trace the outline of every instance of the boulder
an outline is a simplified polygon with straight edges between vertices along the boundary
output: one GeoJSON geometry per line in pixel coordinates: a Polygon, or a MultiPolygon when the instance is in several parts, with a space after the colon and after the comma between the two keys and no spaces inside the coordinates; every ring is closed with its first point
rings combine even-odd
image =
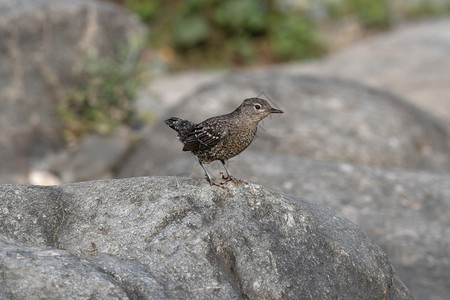
{"type": "Polygon", "coordinates": [[[289,156],[269,155],[251,152],[245,153],[229,166],[236,177],[245,179],[278,189],[290,194],[300,195],[320,205],[327,207],[355,223],[368,233],[371,237],[387,254],[401,279],[416,299],[425,299],[446,300],[450,294],[447,274],[450,274],[450,173],[440,174],[425,172],[416,172],[397,170],[387,170],[378,168],[359,166],[336,162],[323,162],[289,156]],[[240,166],[236,170],[235,165],[240,166]]]}
{"type": "MultiPolygon", "coordinates": [[[[80,67],[88,55],[103,57],[118,58],[125,48],[129,53],[128,58],[134,58],[140,49],[136,41],[144,38],[146,30],[136,17],[127,13],[115,5],[102,1],[68,0],[55,1],[51,0],[0,0],[0,128],[0,166],[1,164],[0,182],[24,182],[31,166],[42,158],[62,148],[62,124],[56,113],[57,105],[64,95],[65,88],[73,87],[76,70],[80,67]]],[[[133,65],[131,59],[125,63],[133,65]]]]}
{"type": "Polygon", "coordinates": [[[65,150],[56,155],[49,157],[48,162],[45,162],[43,168],[47,168],[52,173],[58,175],[62,182],[76,182],[97,179],[103,179],[112,178],[112,172],[117,164],[126,154],[129,149],[133,139],[131,132],[126,126],[117,129],[112,133],[108,135],[90,134],[85,134],[74,147],[65,150]]]}
{"type": "MultiPolygon", "coordinates": [[[[254,151],[246,151],[237,157],[229,160],[228,166],[233,176],[280,190],[289,194],[300,195],[318,204],[329,208],[355,223],[368,233],[372,238],[387,254],[401,279],[417,299],[428,299],[445,300],[450,293],[447,277],[450,272],[449,254],[450,242],[450,174],[441,174],[426,172],[412,172],[353,165],[337,162],[327,162],[282,155],[261,153],[254,151]]],[[[204,172],[192,155],[186,154],[172,160],[157,171],[162,174],[175,174],[197,178],[204,178],[204,172]]],[[[209,169],[217,178],[223,169],[220,163],[209,164],[209,169]]]]}
{"type": "Polygon", "coordinates": [[[389,91],[413,103],[425,111],[445,121],[450,122],[450,66],[450,17],[440,19],[428,20],[420,22],[405,24],[387,33],[369,37],[358,42],[349,47],[322,60],[309,64],[300,63],[288,65],[282,69],[286,72],[332,76],[353,80],[375,88],[389,91]]]}
{"type": "Polygon", "coordinates": [[[21,247],[13,245],[0,244],[0,258],[2,265],[2,270],[7,270],[1,281],[3,286],[0,292],[0,298],[5,299],[109,299],[128,299],[125,291],[116,283],[112,280],[111,276],[101,271],[97,266],[82,258],[72,255],[66,251],[59,250],[52,248],[21,247]]]}
{"type": "Polygon", "coordinates": [[[200,299],[211,298],[230,299],[235,298],[268,299],[292,298],[311,299],[337,298],[348,299],[413,299],[408,291],[398,278],[386,256],[356,225],[325,208],[298,198],[253,184],[228,184],[226,189],[210,186],[206,181],[172,177],[149,177],[118,180],[95,181],[50,187],[11,185],[0,185],[0,248],[2,296],[14,298],[82,297],[102,299],[121,298],[200,299]]]}
{"type": "MultiPolygon", "coordinates": [[[[196,93],[187,96],[183,102],[172,110],[166,117],[174,116],[198,122],[215,115],[227,113],[236,108],[245,98],[257,96],[268,99],[272,106],[282,109],[285,113],[263,121],[256,139],[249,149],[264,153],[285,154],[324,160],[334,160],[349,163],[395,168],[400,168],[442,171],[450,171],[450,132],[448,127],[433,119],[411,105],[387,93],[371,89],[345,80],[288,74],[271,70],[231,74],[201,88],[196,93]]],[[[161,121],[147,130],[143,140],[118,169],[117,177],[152,175],[167,175],[159,171],[170,161],[187,154],[182,153],[182,144],[177,141],[176,133],[161,121]]]]}
{"type": "Polygon", "coordinates": [[[178,73],[159,76],[146,83],[141,89],[134,104],[134,107],[140,117],[151,122],[166,117],[168,112],[179,105],[186,96],[196,92],[202,86],[219,80],[226,72],[224,71],[209,71],[204,70],[200,71],[187,71],[178,73]]]}

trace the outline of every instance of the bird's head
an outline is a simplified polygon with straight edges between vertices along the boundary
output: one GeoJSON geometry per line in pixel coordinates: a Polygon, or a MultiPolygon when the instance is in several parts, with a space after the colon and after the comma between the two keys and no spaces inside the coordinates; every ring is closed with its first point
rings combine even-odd
{"type": "Polygon", "coordinates": [[[252,121],[257,122],[261,121],[263,119],[267,116],[272,113],[284,113],[281,110],[273,108],[266,100],[258,98],[247,98],[243,102],[238,108],[239,113],[244,114],[249,117],[252,121]]]}

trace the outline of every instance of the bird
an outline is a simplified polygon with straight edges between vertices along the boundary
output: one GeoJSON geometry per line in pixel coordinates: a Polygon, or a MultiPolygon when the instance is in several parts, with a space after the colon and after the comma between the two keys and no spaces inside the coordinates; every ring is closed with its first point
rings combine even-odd
{"type": "Polygon", "coordinates": [[[244,100],[240,106],[230,113],[209,118],[197,124],[193,122],[175,117],[172,117],[164,121],[167,125],[178,133],[178,138],[184,145],[182,151],[191,151],[198,159],[199,163],[205,172],[206,179],[211,185],[223,186],[224,182],[217,184],[212,178],[205,165],[214,161],[219,160],[222,164],[226,173],[226,177],[222,172],[222,178],[226,181],[243,182],[232,177],[225,163],[229,159],[239,154],[247,148],[252,142],[256,134],[259,122],[272,113],[283,113],[282,110],[274,108],[264,99],[253,97],[244,100]]]}

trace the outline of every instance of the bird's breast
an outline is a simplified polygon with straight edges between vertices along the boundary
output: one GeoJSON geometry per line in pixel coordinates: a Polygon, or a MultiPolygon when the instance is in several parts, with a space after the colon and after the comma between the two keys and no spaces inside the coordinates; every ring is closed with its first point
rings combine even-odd
{"type": "Polygon", "coordinates": [[[230,128],[226,136],[223,140],[221,147],[225,149],[229,149],[229,158],[237,155],[247,148],[252,142],[255,136],[256,132],[256,126],[254,127],[238,128],[230,128]]]}

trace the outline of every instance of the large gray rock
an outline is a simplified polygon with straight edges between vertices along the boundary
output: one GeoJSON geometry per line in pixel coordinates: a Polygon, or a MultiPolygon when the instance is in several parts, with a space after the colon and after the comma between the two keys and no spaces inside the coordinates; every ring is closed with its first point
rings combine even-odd
{"type": "MultiPolygon", "coordinates": [[[[61,139],[62,124],[56,114],[57,105],[68,87],[73,87],[74,73],[82,64],[88,54],[114,58],[119,57],[119,51],[128,50],[130,59],[140,50],[136,40],[143,39],[146,30],[136,17],[125,12],[115,5],[103,1],[63,0],[59,1],[47,0],[0,0],[0,126],[1,130],[0,135],[0,182],[24,182],[31,164],[62,146],[61,139]]],[[[132,65],[132,58],[127,63],[132,65]]]]}
{"type": "MultiPolygon", "coordinates": [[[[449,128],[441,124],[407,103],[386,93],[374,90],[343,80],[295,75],[287,75],[281,72],[272,71],[260,72],[256,71],[229,75],[203,87],[195,93],[186,97],[184,101],[170,112],[166,117],[175,116],[198,122],[214,115],[226,113],[238,106],[244,98],[253,97],[258,95],[271,101],[273,106],[282,109],[286,113],[264,121],[257,138],[249,148],[260,152],[286,154],[325,160],[335,160],[344,162],[377,166],[442,171],[450,171],[450,139],[449,128]]],[[[118,170],[118,176],[123,177],[160,174],[159,170],[172,160],[183,155],[181,150],[182,146],[176,139],[176,134],[161,121],[147,132],[143,141],[118,170]]]]}
{"type": "MultiPolygon", "coordinates": [[[[324,162],[284,155],[259,153],[255,151],[247,151],[229,161],[229,168],[234,176],[278,189],[290,194],[301,195],[319,204],[327,207],[354,222],[363,229],[385,250],[403,282],[409,287],[412,294],[418,299],[446,300],[450,292],[447,275],[450,271],[450,175],[424,172],[412,172],[388,170],[370,167],[359,166],[336,162],[324,162]]],[[[193,157],[187,153],[172,160],[157,171],[162,174],[178,174],[191,177],[204,178],[203,171],[193,157]]],[[[217,178],[223,169],[220,163],[210,164],[210,170],[217,178]]]]}
{"type": "Polygon", "coordinates": [[[62,182],[75,182],[99,179],[105,179],[112,178],[112,171],[118,162],[125,156],[129,149],[132,142],[132,135],[127,127],[116,129],[114,133],[108,135],[88,134],[81,139],[76,146],[66,150],[54,156],[49,157],[48,161],[43,163],[43,167],[51,171],[51,173],[58,175],[62,182]]]}
{"type": "Polygon", "coordinates": [[[341,163],[323,162],[276,155],[267,155],[249,152],[244,154],[229,167],[233,169],[236,164],[240,166],[234,174],[239,178],[243,178],[280,189],[291,194],[301,195],[314,202],[327,207],[354,222],[363,229],[385,250],[403,282],[409,287],[412,294],[418,299],[446,300],[450,294],[448,279],[450,272],[450,174],[438,174],[423,172],[392,171],[368,167],[357,166],[341,163]]]}
{"type": "Polygon", "coordinates": [[[153,177],[89,182],[51,187],[8,185],[0,185],[0,258],[2,297],[21,298],[75,297],[105,299],[117,298],[200,299],[211,298],[230,299],[234,298],[271,299],[289,298],[312,299],[338,298],[347,299],[413,299],[398,278],[384,253],[354,224],[324,208],[297,198],[252,184],[229,184],[226,189],[209,186],[205,181],[170,177],[153,177]]]}
{"type": "Polygon", "coordinates": [[[410,24],[406,24],[388,33],[365,39],[327,58],[308,65],[302,64],[291,64],[282,69],[286,72],[303,73],[330,76],[354,80],[372,87],[378,88],[392,92],[413,103],[432,114],[450,123],[450,17],[438,20],[431,20],[410,24]]]}
{"type": "Polygon", "coordinates": [[[112,278],[112,276],[104,272],[97,266],[82,258],[72,255],[66,251],[49,248],[42,249],[40,248],[21,247],[13,245],[0,244],[0,260],[2,264],[2,270],[8,270],[0,282],[3,286],[0,290],[0,299],[108,299],[127,299],[127,294],[112,278]]]}

